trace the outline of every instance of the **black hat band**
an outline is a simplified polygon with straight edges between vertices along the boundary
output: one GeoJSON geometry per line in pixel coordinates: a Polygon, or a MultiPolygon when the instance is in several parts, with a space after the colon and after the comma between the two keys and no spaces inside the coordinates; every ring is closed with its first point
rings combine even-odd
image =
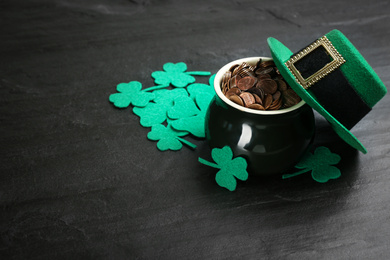
{"type": "MultiPolygon", "coordinates": [[[[343,74],[339,67],[341,64],[332,67],[332,69],[309,86],[304,86],[326,110],[349,130],[361,120],[371,109],[358,94],[350,84],[343,74]]],[[[292,64],[296,70],[294,74],[295,75],[299,74],[300,79],[307,79],[314,75],[334,61],[334,58],[323,45],[319,45],[314,48],[312,48],[308,51],[309,46],[293,55],[292,56],[291,60],[298,55],[302,56],[292,64]],[[305,51],[304,55],[301,54],[305,51]]],[[[297,76],[296,77],[299,84],[300,83],[297,76]]]]}

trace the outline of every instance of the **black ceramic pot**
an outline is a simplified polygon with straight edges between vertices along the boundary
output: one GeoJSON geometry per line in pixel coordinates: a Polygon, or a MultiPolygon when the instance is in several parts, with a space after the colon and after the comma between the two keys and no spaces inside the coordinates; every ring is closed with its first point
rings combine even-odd
{"type": "Polygon", "coordinates": [[[235,157],[240,156],[246,159],[248,164],[248,170],[249,174],[264,175],[281,174],[294,166],[309,149],[314,137],[315,128],[313,110],[303,101],[290,108],[272,111],[263,111],[246,108],[239,105],[231,101],[225,97],[221,90],[221,83],[223,74],[234,64],[240,64],[244,61],[251,65],[255,65],[259,58],[266,60],[270,60],[270,58],[260,57],[252,57],[234,61],[221,68],[216,75],[214,83],[216,94],[208,109],[206,117],[206,137],[211,148],[221,148],[228,145],[232,150],[235,157]]]}

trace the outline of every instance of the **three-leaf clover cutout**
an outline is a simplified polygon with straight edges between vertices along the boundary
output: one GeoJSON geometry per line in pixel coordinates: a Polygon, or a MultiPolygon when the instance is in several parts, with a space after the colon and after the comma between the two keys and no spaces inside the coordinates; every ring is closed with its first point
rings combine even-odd
{"type": "Polygon", "coordinates": [[[168,90],[164,89],[160,90],[154,92],[156,96],[153,102],[148,103],[145,107],[134,107],[133,112],[140,117],[140,124],[145,127],[150,127],[156,124],[160,124],[167,120],[167,116],[168,110],[172,108],[174,104],[174,100],[177,98],[181,99],[189,96],[186,90],[181,88],[177,89],[168,90]]]}
{"type": "Polygon", "coordinates": [[[109,101],[113,103],[116,107],[121,108],[126,108],[131,104],[137,107],[145,107],[149,102],[155,98],[155,94],[148,92],[154,90],[167,87],[169,85],[164,85],[156,86],[145,89],[142,90],[142,84],[137,81],[132,81],[128,83],[121,83],[117,85],[117,89],[118,93],[111,94],[109,97],[109,101]]]}
{"type": "Polygon", "coordinates": [[[188,97],[179,99],[175,99],[174,106],[168,112],[168,116],[172,119],[177,119],[172,122],[172,127],[178,130],[185,131],[189,132],[195,136],[201,138],[205,138],[205,120],[207,109],[214,96],[208,93],[204,93],[203,95],[197,95],[194,102],[192,98],[188,97]]]}
{"type": "Polygon", "coordinates": [[[215,177],[215,179],[218,185],[232,191],[236,189],[237,183],[236,178],[243,181],[248,180],[247,163],[244,158],[240,157],[233,158],[233,152],[229,146],[226,146],[222,148],[216,148],[212,149],[212,157],[215,163],[205,160],[201,158],[198,159],[200,163],[219,169],[215,177]]]}
{"type": "Polygon", "coordinates": [[[158,149],[162,151],[171,150],[180,150],[182,147],[182,143],[186,144],[192,148],[196,148],[196,145],[195,145],[184,139],[180,138],[180,136],[184,136],[188,134],[187,132],[183,131],[178,131],[172,128],[168,122],[167,126],[160,124],[152,126],[152,127],[151,131],[147,134],[148,139],[156,141],[158,141],[157,146],[158,149]]]}
{"type": "Polygon", "coordinates": [[[213,74],[209,79],[209,85],[201,83],[196,83],[190,84],[187,88],[187,90],[190,95],[194,100],[198,97],[198,99],[206,93],[209,95],[214,96],[215,94],[214,85],[214,81],[216,74],[213,74]]]}
{"type": "Polygon", "coordinates": [[[340,177],[341,173],[339,169],[333,165],[337,164],[341,160],[340,156],[336,154],[331,152],[328,148],[324,147],[319,147],[315,150],[314,154],[308,153],[306,155],[295,167],[303,170],[290,174],[286,174],[281,177],[284,179],[296,176],[306,172],[311,171],[311,175],[314,180],[321,183],[324,183],[331,179],[336,179],[340,177]]]}
{"type": "Polygon", "coordinates": [[[195,71],[193,72],[186,72],[187,68],[187,64],[180,62],[175,64],[173,63],[167,63],[163,65],[163,71],[155,71],[150,75],[155,79],[155,83],[162,85],[167,85],[171,84],[176,87],[185,87],[189,84],[195,82],[196,79],[191,75],[196,75],[205,76],[210,75],[210,72],[195,71]]]}
{"type": "Polygon", "coordinates": [[[150,75],[155,79],[156,86],[142,89],[142,84],[137,81],[131,81],[127,83],[121,83],[117,85],[117,89],[118,93],[110,94],[109,101],[119,108],[125,108],[133,105],[133,113],[140,117],[140,124],[144,127],[152,127],[151,131],[148,136],[149,139],[158,141],[157,145],[159,150],[163,151],[168,150],[180,150],[183,143],[193,148],[197,147],[196,146],[180,137],[190,134],[199,137],[205,137],[204,129],[205,113],[210,102],[215,93],[212,86],[215,75],[209,78],[209,85],[200,83],[193,83],[197,80],[192,75],[205,76],[211,75],[211,72],[201,71],[197,71],[187,72],[187,65],[181,61],[177,63],[165,63],[163,66],[163,71],[155,71],[150,75]]]}
{"type": "Polygon", "coordinates": [[[177,119],[172,122],[172,127],[178,130],[187,131],[193,135],[200,138],[205,138],[205,119],[207,110],[212,100],[215,95],[215,91],[213,85],[215,74],[209,78],[209,85],[204,84],[200,83],[195,83],[188,86],[187,90],[190,95],[190,98],[180,99],[175,99],[174,106],[168,112],[168,116],[172,119],[177,119]]]}

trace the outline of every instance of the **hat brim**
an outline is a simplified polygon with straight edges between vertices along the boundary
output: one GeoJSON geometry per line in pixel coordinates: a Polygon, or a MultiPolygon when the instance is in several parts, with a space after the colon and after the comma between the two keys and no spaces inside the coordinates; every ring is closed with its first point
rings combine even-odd
{"type": "Polygon", "coordinates": [[[314,109],[320,114],[330,123],[332,127],[335,131],[340,137],[342,139],[351,146],[365,154],[367,151],[366,149],[356,137],[327,111],[315,98],[311,93],[310,89],[306,90],[295,80],[296,79],[284,63],[289,60],[293,54],[290,50],[275,38],[270,37],[267,41],[270,48],[271,54],[275,63],[281,74],[285,80],[298,95],[310,106],[314,109]]]}

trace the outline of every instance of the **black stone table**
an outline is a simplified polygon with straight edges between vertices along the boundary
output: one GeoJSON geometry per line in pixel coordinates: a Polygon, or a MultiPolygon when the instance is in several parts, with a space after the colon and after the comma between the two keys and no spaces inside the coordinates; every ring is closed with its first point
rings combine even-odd
{"type": "MultiPolygon", "coordinates": [[[[189,71],[209,71],[214,73],[227,62],[243,57],[271,55],[265,39],[272,35],[296,51],[333,29],[339,29],[352,41],[389,88],[390,84],[390,3],[386,1],[263,1],[95,0],[37,0],[25,1],[3,0],[0,4],[0,134],[0,259],[389,259],[390,248],[390,95],[385,96],[352,131],[367,148],[368,154],[357,152],[341,141],[324,119],[317,115],[315,146],[325,146],[342,157],[338,166],[343,176],[323,184],[315,182],[308,173],[291,179],[250,177],[246,182],[239,182],[234,193],[218,186],[214,179],[217,170],[198,163],[198,156],[210,160],[210,150],[205,140],[188,137],[197,147],[194,151],[184,146],[182,150],[161,152],[146,136],[150,129],[142,127],[131,109],[117,109],[107,99],[118,83],[138,80],[146,87],[154,84],[150,74],[169,62],[186,62],[189,71]]],[[[208,83],[206,76],[198,81],[208,83]]]]}

